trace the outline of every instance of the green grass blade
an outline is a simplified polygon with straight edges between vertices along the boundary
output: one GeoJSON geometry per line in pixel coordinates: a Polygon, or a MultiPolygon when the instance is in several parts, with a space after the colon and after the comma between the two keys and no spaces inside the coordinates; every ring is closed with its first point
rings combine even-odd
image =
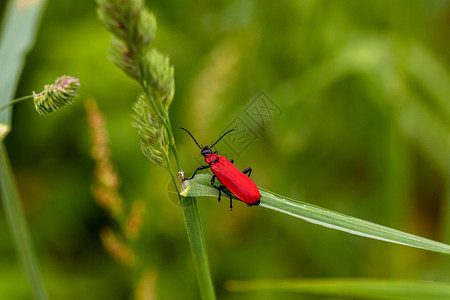
{"type": "Polygon", "coordinates": [[[332,279],[269,280],[235,281],[229,281],[227,284],[228,289],[234,291],[268,291],[293,292],[305,294],[336,296],[355,298],[376,299],[450,299],[450,284],[438,282],[397,280],[371,279],[347,278],[334,278],[332,279]]]}
{"type": "MultiPolygon", "coordinates": [[[[387,227],[332,211],[316,206],[307,203],[294,200],[260,189],[262,198],[260,206],[284,213],[295,217],[300,218],[312,223],[339,230],[349,233],[366,237],[409,246],[442,253],[450,254],[450,245],[444,244],[387,227]]],[[[181,195],[190,197],[207,196],[213,196],[217,197],[218,193],[210,184],[211,175],[203,174],[196,176],[190,183],[188,187],[182,191],[181,195]]]]}
{"type": "Polygon", "coordinates": [[[28,231],[23,211],[20,202],[9,161],[3,143],[0,143],[0,185],[3,205],[5,210],[6,218],[15,246],[19,259],[25,271],[25,274],[30,285],[34,299],[47,299],[47,297],[32,246],[31,240],[28,231]]]}
{"type": "MultiPolygon", "coordinates": [[[[442,203],[442,214],[441,229],[443,241],[450,243],[450,157],[447,157],[446,162],[446,167],[445,180],[446,178],[445,187],[445,197],[443,202],[442,203]]],[[[447,145],[446,149],[450,149],[450,138],[446,141],[447,145]]]]}
{"type": "Polygon", "coordinates": [[[210,271],[204,235],[203,233],[201,221],[195,197],[185,197],[182,201],[185,223],[190,244],[192,252],[202,299],[206,300],[212,299],[216,299],[215,292],[210,271]]]}
{"type": "MultiPolygon", "coordinates": [[[[1,26],[0,39],[0,107],[6,104],[12,99],[24,64],[25,56],[32,46],[36,35],[39,21],[46,1],[44,0],[27,1],[11,0],[6,7],[4,20],[1,26]]],[[[0,113],[0,140],[3,140],[10,130],[11,126],[11,107],[0,113]]]]}

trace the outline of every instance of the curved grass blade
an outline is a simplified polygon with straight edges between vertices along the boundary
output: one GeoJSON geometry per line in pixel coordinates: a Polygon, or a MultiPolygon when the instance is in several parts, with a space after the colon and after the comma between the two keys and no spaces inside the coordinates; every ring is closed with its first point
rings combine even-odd
{"type": "MultiPolygon", "coordinates": [[[[0,34],[0,107],[11,101],[22,70],[27,52],[31,49],[37,32],[38,26],[46,0],[27,1],[11,0],[6,6],[0,34]]],[[[11,127],[11,108],[8,108],[0,113],[0,186],[7,222],[16,248],[17,254],[23,266],[34,299],[47,299],[46,293],[33,250],[27,227],[14,181],[13,175],[6,152],[2,141],[9,132],[11,127]]]]}
{"type": "Polygon", "coordinates": [[[368,278],[333,278],[331,279],[308,279],[268,280],[234,281],[227,282],[227,288],[232,291],[242,292],[257,291],[269,291],[292,292],[304,294],[308,294],[348,297],[352,299],[356,298],[373,299],[450,299],[450,284],[441,282],[402,280],[392,280],[368,278]]]}
{"type": "Polygon", "coordinates": [[[3,143],[0,141],[0,185],[2,200],[5,211],[7,222],[16,248],[17,254],[21,262],[25,272],[25,274],[30,285],[32,293],[34,299],[47,299],[46,293],[33,249],[24,215],[16,188],[8,158],[3,143]]]}
{"type": "MultiPolygon", "coordinates": [[[[316,224],[353,234],[366,237],[423,249],[440,253],[450,254],[450,245],[441,243],[384,226],[328,210],[323,208],[275,194],[260,188],[262,198],[260,206],[284,213],[307,221],[316,224]]],[[[191,180],[189,185],[182,191],[181,195],[190,197],[207,196],[218,196],[217,190],[211,187],[210,183],[211,175],[204,174],[200,174],[191,180]]]]}

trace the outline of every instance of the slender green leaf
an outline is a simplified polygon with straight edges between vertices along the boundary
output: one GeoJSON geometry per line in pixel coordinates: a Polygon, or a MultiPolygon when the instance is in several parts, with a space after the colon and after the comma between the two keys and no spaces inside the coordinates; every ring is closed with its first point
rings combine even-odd
{"type": "MultiPolygon", "coordinates": [[[[9,2],[5,10],[4,22],[1,26],[0,41],[0,107],[6,104],[12,99],[23,67],[26,54],[32,47],[37,31],[40,18],[46,1],[45,0],[25,1],[16,0],[9,2]]],[[[9,108],[4,111],[0,112],[0,140],[3,140],[10,130],[11,124],[11,109],[9,108]]]]}
{"type": "Polygon", "coordinates": [[[228,289],[234,291],[257,291],[268,290],[284,292],[293,292],[305,294],[328,295],[356,298],[377,299],[450,299],[450,284],[441,282],[437,282],[405,280],[394,280],[362,278],[333,278],[331,279],[317,279],[263,280],[241,281],[229,281],[227,284],[228,289]]]}
{"type": "MultiPolygon", "coordinates": [[[[404,245],[442,253],[450,254],[450,245],[444,244],[387,227],[332,211],[323,208],[275,194],[260,188],[262,198],[260,206],[284,213],[295,217],[300,218],[312,223],[339,230],[353,234],[371,238],[404,245]]],[[[210,184],[211,175],[201,174],[196,176],[182,192],[182,196],[192,197],[205,196],[213,196],[217,197],[218,193],[216,189],[212,188],[210,184]]]]}
{"type": "Polygon", "coordinates": [[[195,197],[184,197],[182,202],[187,232],[192,251],[198,279],[202,299],[216,299],[214,288],[210,271],[204,235],[203,233],[201,221],[195,197]]]}
{"type": "Polygon", "coordinates": [[[35,299],[47,299],[46,293],[44,287],[37,263],[28,231],[27,226],[16,187],[13,177],[9,161],[3,143],[0,143],[0,185],[3,203],[5,211],[7,222],[15,244],[16,250],[25,272],[27,278],[32,290],[32,294],[35,299]]]}

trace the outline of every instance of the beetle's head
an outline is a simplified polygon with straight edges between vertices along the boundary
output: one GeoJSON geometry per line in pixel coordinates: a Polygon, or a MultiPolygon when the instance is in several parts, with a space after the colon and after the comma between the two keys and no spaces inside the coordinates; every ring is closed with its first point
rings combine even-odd
{"type": "Polygon", "coordinates": [[[208,145],[204,146],[201,150],[201,154],[205,157],[210,154],[212,154],[212,151],[208,145]]]}
{"type": "Polygon", "coordinates": [[[186,129],[182,127],[179,128],[185,131],[189,134],[196,144],[201,150],[201,154],[205,157],[210,154],[212,154],[212,152],[211,148],[215,146],[225,135],[231,132],[237,130],[235,129],[229,130],[222,135],[212,146],[207,146],[209,145],[204,146],[200,146],[196,140],[190,132],[186,129]]]}

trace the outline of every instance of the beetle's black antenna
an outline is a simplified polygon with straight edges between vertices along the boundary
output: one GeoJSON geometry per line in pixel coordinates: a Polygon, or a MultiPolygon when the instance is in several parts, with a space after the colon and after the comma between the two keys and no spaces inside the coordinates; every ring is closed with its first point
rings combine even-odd
{"type": "Polygon", "coordinates": [[[202,148],[198,143],[191,133],[186,129],[182,127],[178,127],[181,129],[185,131],[189,134],[200,149],[202,149],[202,148]]]}
{"type": "Polygon", "coordinates": [[[216,144],[227,134],[231,132],[236,130],[237,129],[232,129],[228,131],[223,134],[213,145],[208,148],[211,148],[216,144]]]}

